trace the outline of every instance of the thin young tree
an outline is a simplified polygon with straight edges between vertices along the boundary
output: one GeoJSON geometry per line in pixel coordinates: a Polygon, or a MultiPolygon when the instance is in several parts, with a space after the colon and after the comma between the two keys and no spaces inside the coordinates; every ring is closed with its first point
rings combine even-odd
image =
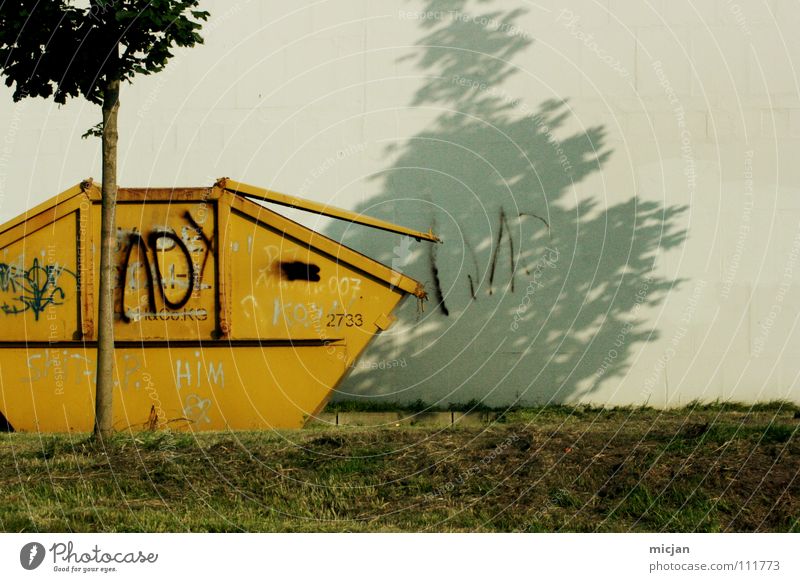
{"type": "Polygon", "coordinates": [[[13,100],[18,101],[27,97],[53,98],[56,103],[63,104],[70,98],[82,97],[102,107],[102,121],[87,133],[102,136],[102,180],[100,274],[97,323],[97,362],[94,436],[101,441],[112,433],[112,399],[114,358],[115,214],[117,191],[117,157],[119,96],[121,82],[131,82],[136,75],[147,75],[161,71],[172,56],[174,47],[191,47],[203,41],[198,32],[209,13],[198,9],[198,0],[35,0],[0,0],[0,75],[5,76],[6,85],[13,88],[13,100]]]}

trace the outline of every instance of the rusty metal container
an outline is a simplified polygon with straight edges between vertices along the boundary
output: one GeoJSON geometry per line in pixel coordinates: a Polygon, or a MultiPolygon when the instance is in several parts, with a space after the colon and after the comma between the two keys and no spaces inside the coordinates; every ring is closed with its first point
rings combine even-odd
{"type": "MultiPolygon", "coordinates": [[[[115,430],[239,430],[301,427],[323,406],[374,336],[392,325],[394,308],[407,296],[426,297],[421,284],[256,202],[267,201],[434,242],[436,236],[297,198],[223,179],[210,188],[119,188],[117,216],[116,285],[114,424],[115,430]]],[[[95,382],[97,289],[99,276],[100,187],[88,180],[0,226],[0,429],[49,432],[89,432],[93,423],[95,382]]]]}

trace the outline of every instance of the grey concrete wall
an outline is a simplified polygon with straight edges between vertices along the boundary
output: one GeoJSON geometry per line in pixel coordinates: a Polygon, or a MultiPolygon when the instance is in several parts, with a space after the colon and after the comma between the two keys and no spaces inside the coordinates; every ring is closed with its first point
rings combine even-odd
{"type": "MultiPolygon", "coordinates": [[[[223,175],[441,233],[446,243],[437,247],[310,217],[305,221],[423,281],[432,295],[423,312],[411,300],[404,305],[398,324],[379,338],[338,394],[448,403],[482,399],[489,404],[564,402],[677,405],[693,400],[799,400],[798,280],[800,273],[800,89],[795,64],[800,62],[799,3],[788,0],[753,2],[714,0],[463,2],[459,0],[300,2],[204,1],[212,13],[202,48],[180,53],[165,72],[125,88],[122,97],[120,183],[135,186],[204,185],[223,175]]],[[[99,110],[78,100],[62,107],[44,101],[12,104],[6,88],[0,94],[0,218],[7,219],[87,176],[99,177],[99,143],[78,137],[99,119],[99,110]]]]}

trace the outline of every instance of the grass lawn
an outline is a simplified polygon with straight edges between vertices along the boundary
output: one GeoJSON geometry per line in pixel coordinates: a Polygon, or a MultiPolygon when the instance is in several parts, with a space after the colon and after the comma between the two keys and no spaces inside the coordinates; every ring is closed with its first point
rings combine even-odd
{"type": "Polygon", "coordinates": [[[800,432],[795,405],[774,403],[751,408],[733,405],[692,406],[667,412],[650,409],[604,409],[557,407],[512,411],[485,427],[316,427],[298,431],[231,433],[145,433],[116,435],[104,451],[89,442],[86,435],[0,434],[0,530],[7,531],[499,531],[549,532],[553,531],[678,532],[755,531],[800,532],[800,432]]]}

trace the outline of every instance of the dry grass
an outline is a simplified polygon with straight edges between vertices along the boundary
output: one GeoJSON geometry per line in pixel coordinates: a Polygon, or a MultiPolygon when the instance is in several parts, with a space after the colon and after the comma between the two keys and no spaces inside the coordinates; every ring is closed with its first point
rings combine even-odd
{"type": "Polygon", "coordinates": [[[116,436],[104,451],[87,441],[86,435],[0,435],[0,529],[12,531],[800,531],[800,433],[794,407],[780,403],[757,408],[706,406],[661,413],[650,409],[593,410],[562,407],[515,411],[485,428],[318,428],[301,431],[250,433],[145,433],[116,436]]]}

